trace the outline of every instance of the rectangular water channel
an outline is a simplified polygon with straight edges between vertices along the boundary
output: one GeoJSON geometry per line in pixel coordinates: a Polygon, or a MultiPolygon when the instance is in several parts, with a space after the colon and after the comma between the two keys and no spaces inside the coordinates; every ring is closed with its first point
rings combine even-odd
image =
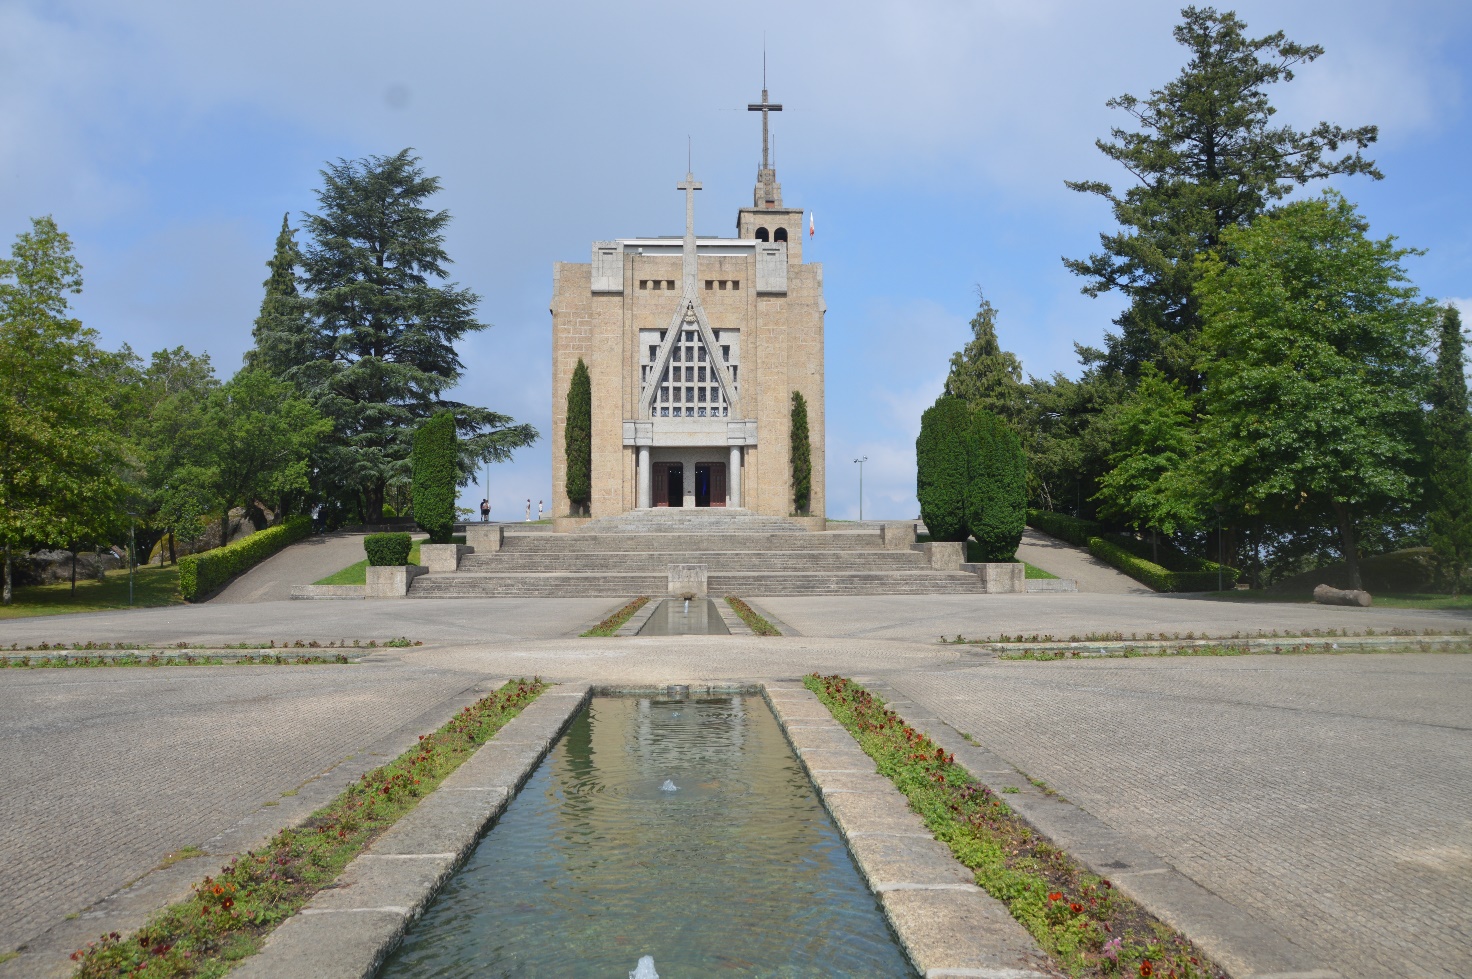
{"type": "Polygon", "coordinates": [[[704,977],[914,977],[912,969],[765,701],[760,696],[738,694],[685,700],[644,697],[596,697],[578,717],[380,972],[385,979],[580,977],[624,979],[649,955],[661,979],[704,977]]]}

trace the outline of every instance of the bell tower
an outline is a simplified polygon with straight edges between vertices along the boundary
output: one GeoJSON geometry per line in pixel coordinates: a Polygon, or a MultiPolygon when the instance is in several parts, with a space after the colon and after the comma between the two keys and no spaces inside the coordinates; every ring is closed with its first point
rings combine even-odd
{"type": "Polygon", "coordinates": [[[762,117],[762,156],[753,195],[753,207],[740,209],[738,213],[737,230],[738,238],[786,244],[788,264],[800,264],[803,210],[783,207],[781,188],[770,158],[770,132],[769,113],[783,111],[782,104],[770,102],[766,84],[765,67],[761,102],[748,104],[748,111],[760,112],[762,117]]]}

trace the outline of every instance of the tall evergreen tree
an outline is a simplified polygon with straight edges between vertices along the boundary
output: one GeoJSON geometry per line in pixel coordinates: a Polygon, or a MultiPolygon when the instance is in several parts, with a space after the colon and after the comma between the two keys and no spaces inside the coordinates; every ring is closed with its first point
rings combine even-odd
{"type": "Polygon", "coordinates": [[[798,515],[807,515],[811,505],[812,473],[811,450],[808,415],[806,399],[800,391],[793,391],[791,401],[790,444],[794,510],[798,515]]]}
{"type": "Polygon", "coordinates": [[[1294,67],[1316,61],[1324,49],[1288,41],[1282,32],[1252,39],[1235,13],[1187,6],[1173,35],[1191,54],[1180,76],[1143,100],[1126,94],[1106,103],[1133,116],[1140,132],[1112,129],[1112,141],[1096,141],[1100,150],[1131,173],[1138,183],[1120,195],[1104,181],[1068,182],[1071,189],[1104,197],[1122,230],[1101,235],[1102,251],[1083,260],[1065,259],[1065,266],[1088,281],[1082,291],[1091,296],[1119,289],[1130,303],[1115,321],[1121,332],[1107,337],[1109,370],[1134,377],[1143,363],[1154,363],[1193,393],[1201,388],[1197,343],[1202,319],[1192,290],[1198,276],[1197,255],[1218,252],[1224,230],[1245,225],[1268,206],[1306,182],[1336,175],[1366,174],[1378,179],[1381,173],[1359,153],[1378,138],[1375,126],[1348,129],[1322,122],[1306,132],[1275,123],[1267,86],[1294,79],[1294,67]],[[1335,158],[1342,144],[1356,151],[1335,158]]]}
{"type": "Polygon", "coordinates": [[[288,373],[334,423],[333,443],[319,455],[322,480],[357,497],[365,521],[381,520],[386,485],[408,477],[412,433],[422,420],[441,410],[453,411],[460,435],[461,478],[470,478],[481,461],[502,461],[537,438],[536,429],[490,410],[443,398],[459,382],[463,368],[454,343],[487,326],[474,318],[479,296],[452,283],[437,285],[430,280],[444,280],[450,259],[442,246],[449,213],[428,208],[425,201],[440,189],[439,179],[427,176],[409,148],[389,157],[372,156],[356,161],[341,160],[322,171],[323,187],[318,193],[321,213],[305,217],[311,240],[302,259],[312,329],[310,347],[288,373]]]}
{"type": "Polygon", "coordinates": [[[413,444],[413,473],[412,494],[414,515],[418,525],[430,534],[430,542],[436,544],[452,543],[454,526],[456,491],[459,481],[458,458],[454,418],[450,412],[441,412],[424,422],[415,434],[413,444]]]}
{"type": "Polygon", "coordinates": [[[590,374],[583,360],[579,358],[574,370],[567,396],[567,415],[565,425],[566,494],[575,514],[587,513],[591,499],[591,443],[592,411],[590,374]]]}
{"type": "Polygon", "coordinates": [[[966,498],[967,527],[977,542],[981,560],[987,562],[1009,562],[1014,560],[1025,527],[1027,466],[1017,434],[1004,420],[986,410],[972,410],[970,419],[972,432],[970,442],[974,457],[969,467],[971,476],[966,498]]]}
{"type": "Polygon", "coordinates": [[[1454,595],[1459,593],[1463,578],[1472,562],[1472,425],[1465,372],[1466,363],[1460,316],[1456,307],[1449,305],[1442,311],[1435,374],[1431,390],[1428,536],[1443,579],[1454,595]]]}
{"type": "Polygon", "coordinates": [[[917,470],[917,497],[921,510],[921,517],[933,541],[965,541],[969,535],[968,516],[968,497],[972,476],[974,431],[968,406],[959,399],[944,394],[922,415],[920,432],[916,442],[917,470]]]}
{"type": "Polygon", "coordinates": [[[274,253],[267,265],[270,272],[264,283],[264,294],[258,316],[253,327],[254,347],[245,354],[246,367],[264,370],[276,377],[288,379],[292,369],[306,361],[311,355],[310,325],[298,286],[297,269],[302,265],[302,256],[289,223],[289,215],[283,215],[282,227],[276,240],[274,253]]]}
{"type": "Polygon", "coordinates": [[[944,393],[966,402],[972,408],[990,412],[1015,425],[1020,422],[1026,411],[1021,363],[1014,354],[1001,348],[996,330],[997,311],[978,289],[979,309],[970,322],[973,338],[962,350],[953,355],[944,393]]]}

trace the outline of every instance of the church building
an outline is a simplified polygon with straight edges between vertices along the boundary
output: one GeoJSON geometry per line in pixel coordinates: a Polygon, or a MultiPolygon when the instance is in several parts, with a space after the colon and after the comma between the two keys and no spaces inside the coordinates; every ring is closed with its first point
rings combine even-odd
{"type": "Polygon", "coordinates": [[[734,238],[696,237],[694,229],[695,193],[702,188],[690,172],[676,188],[684,194],[684,235],[593,241],[590,263],[555,263],[553,277],[553,509],[567,514],[565,434],[568,389],[579,357],[589,369],[592,395],[592,517],[609,517],[637,508],[739,507],[765,515],[786,517],[794,513],[790,436],[793,392],[801,392],[807,403],[812,465],[811,515],[824,514],[824,367],[822,265],[802,262],[803,210],[785,206],[768,151],[768,112],[781,110],[762,93],[762,102],[748,107],[762,113],[763,146],[752,205],[737,212],[734,238]]]}

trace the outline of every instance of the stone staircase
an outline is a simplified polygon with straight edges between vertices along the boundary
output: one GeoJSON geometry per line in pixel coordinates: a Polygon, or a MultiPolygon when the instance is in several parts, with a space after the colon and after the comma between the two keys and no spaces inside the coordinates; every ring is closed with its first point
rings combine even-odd
{"type": "Polygon", "coordinates": [[[703,564],[709,566],[708,589],[712,596],[935,594],[983,593],[983,580],[967,571],[934,571],[920,551],[887,547],[878,528],[811,533],[793,522],[736,509],[660,509],[594,520],[569,534],[523,533],[508,525],[498,552],[464,554],[456,572],[433,573],[413,579],[409,598],[606,596],[663,595],[667,589],[669,564],[703,564]]]}

